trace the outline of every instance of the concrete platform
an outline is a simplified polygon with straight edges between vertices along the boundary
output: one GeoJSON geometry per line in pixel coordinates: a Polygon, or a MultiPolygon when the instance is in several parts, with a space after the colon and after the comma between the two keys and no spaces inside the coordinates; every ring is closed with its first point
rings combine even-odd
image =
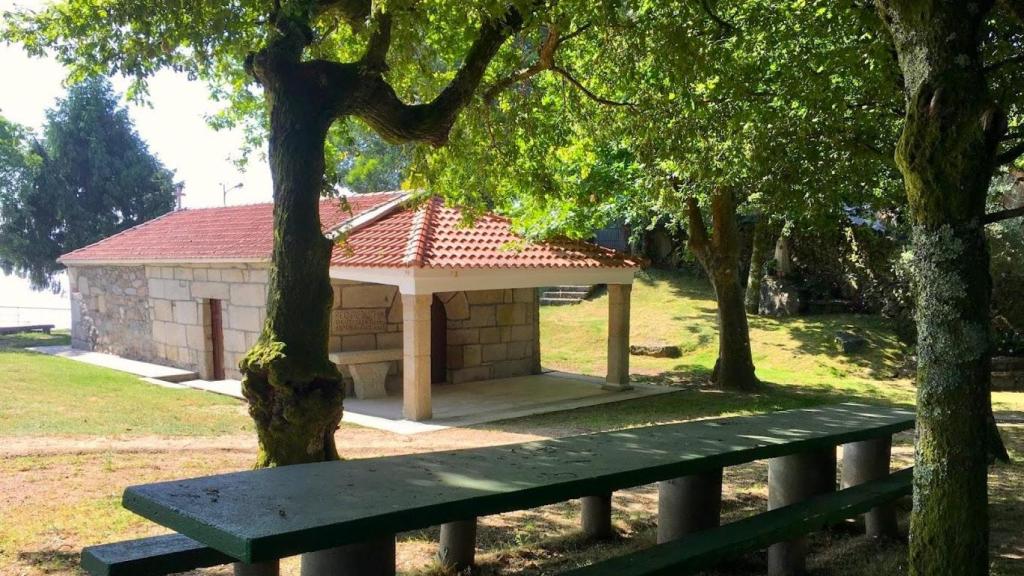
{"type": "Polygon", "coordinates": [[[469,426],[503,420],[623,401],[674,392],[674,388],[636,383],[631,391],[610,391],[602,388],[603,379],[588,376],[550,371],[543,374],[450,385],[435,385],[432,389],[433,420],[417,422],[402,419],[402,399],[399,395],[375,399],[346,399],[344,421],[401,434],[413,434],[448,428],[469,426]]]}
{"type": "Polygon", "coordinates": [[[109,354],[73,349],[69,346],[41,346],[27,349],[34,351],[116,370],[136,375],[142,378],[148,378],[175,383],[197,379],[198,373],[176,368],[132,360],[109,354]]]}

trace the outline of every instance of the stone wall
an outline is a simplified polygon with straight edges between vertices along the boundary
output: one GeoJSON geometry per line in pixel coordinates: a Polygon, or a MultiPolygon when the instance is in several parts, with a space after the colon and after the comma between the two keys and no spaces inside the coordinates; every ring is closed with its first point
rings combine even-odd
{"type": "MultiPolygon", "coordinates": [[[[540,367],[538,298],[534,289],[462,291],[437,294],[445,309],[447,320],[447,378],[449,383],[456,383],[539,373],[540,367]]],[[[402,300],[395,286],[341,281],[335,281],[331,325],[330,351],[343,351],[402,348],[402,300]]],[[[400,393],[402,384],[402,366],[400,361],[394,361],[389,371],[387,386],[389,393],[400,393]]],[[[351,388],[351,378],[346,368],[342,366],[342,372],[351,388]]]]}
{"type": "MultiPolygon", "coordinates": [[[[268,271],[264,265],[233,265],[143,266],[100,266],[70,267],[73,346],[196,371],[202,378],[212,378],[213,366],[209,300],[221,300],[225,377],[239,379],[238,362],[255,343],[264,324],[268,271]]],[[[437,295],[447,315],[447,380],[455,383],[539,373],[540,369],[538,298],[534,289],[444,292],[437,295]]],[[[402,301],[395,286],[335,280],[329,350],[338,351],[402,348],[402,301]]],[[[388,374],[388,391],[400,393],[402,362],[394,361],[388,374]]],[[[351,382],[345,367],[341,373],[351,382]]]]}
{"type": "MultiPolygon", "coordinates": [[[[330,352],[402,348],[402,303],[395,286],[336,280],[332,282],[334,298],[331,314],[331,333],[329,348],[330,352]]],[[[393,361],[388,373],[387,388],[390,393],[401,393],[401,361],[393,361]]],[[[342,366],[341,371],[351,395],[351,377],[346,366],[342,366]]]]}
{"type": "Polygon", "coordinates": [[[72,345],[76,348],[99,351],[139,360],[165,364],[197,372],[204,378],[212,378],[212,345],[210,337],[209,299],[221,300],[225,374],[227,378],[241,378],[237,363],[255,342],[263,326],[268,275],[266,266],[239,265],[178,266],[92,266],[70,267],[72,314],[72,345]]]}
{"type": "Polygon", "coordinates": [[[209,300],[221,301],[225,377],[235,379],[242,378],[237,366],[247,350],[255,344],[264,324],[268,274],[268,269],[264,266],[239,264],[235,265],[200,266],[146,267],[152,318],[152,339],[156,357],[163,359],[166,364],[198,372],[203,378],[212,378],[213,369],[209,300]]]}
{"type": "Polygon", "coordinates": [[[102,352],[143,360],[154,360],[155,355],[151,339],[151,317],[148,305],[148,287],[144,266],[97,267],[68,268],[71,297],[72,327],[72,347],[102,352]]]}
{"type": "Polygon", "coordinates": [[[448,380],[453,383],[484,380],[540,373],[539,316],[537,291],[531,288],[458,292],[437,294],[445,305],[448,321],[447,349],[448,380]]]}

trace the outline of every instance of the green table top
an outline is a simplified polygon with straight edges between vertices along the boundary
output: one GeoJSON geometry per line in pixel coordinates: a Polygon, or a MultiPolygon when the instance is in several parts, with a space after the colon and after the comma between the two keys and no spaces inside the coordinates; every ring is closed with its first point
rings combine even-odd
{"type": "Polygon", "coordinates": [[[280,467],[127,487],[122,502],[127,509],[242,561],[257,562],[342,545],[457,520],[539,506],[707,471],[716,468],[885,436],[914,427],[914,411],[903,408],[842,404],[749,416],[685,422],[501,446],[280,467]]]}

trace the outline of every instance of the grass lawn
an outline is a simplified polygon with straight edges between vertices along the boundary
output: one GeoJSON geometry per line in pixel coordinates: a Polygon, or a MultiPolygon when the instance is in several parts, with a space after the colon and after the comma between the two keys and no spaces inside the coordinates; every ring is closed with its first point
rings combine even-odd
{"type": "Polygon", "coordinates": [[[0,437],[71,435],[117,436],[133,435],[192,436],[208,436],[243,433],[253,429],[243,405],[234,399],[188,389],[166,389],[143,382],[134,376],[57,357],[48,356],[24,350],[28,346],[67,344],[67,334],[56,333],[52,335],[28,334],[0,337],[0,437]]]}

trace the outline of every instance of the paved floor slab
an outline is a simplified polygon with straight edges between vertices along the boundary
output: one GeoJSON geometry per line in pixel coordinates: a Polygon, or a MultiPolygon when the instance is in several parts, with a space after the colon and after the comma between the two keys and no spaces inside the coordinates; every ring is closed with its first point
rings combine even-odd
{"type": "Polygon", "coordinates": [[[179,382],[198,378],[198,374],[191,371],[128,359],[109,354],[74,349],[69,346],[41,346],[29,348],[29,350],[60,357],[133,374],[145,378],[150,378],[172,382],[179,382]]]}
{"type": "Polygon", "coordinates": [[[412,434],[454,427],[470,426],[490,422],[623,401],[674,392],[675,388],[637,383],[632,390],[610,391],[602,388],[604,379],[555,371],[550,371],[541,374],[450,385],[435,385],[432,389],[433,419],[425,422],[406,421],[402,416],[402,399],[399,395],[373,399],[345,399],[345,422],[382,429],[401,434],[412,434]]]}

